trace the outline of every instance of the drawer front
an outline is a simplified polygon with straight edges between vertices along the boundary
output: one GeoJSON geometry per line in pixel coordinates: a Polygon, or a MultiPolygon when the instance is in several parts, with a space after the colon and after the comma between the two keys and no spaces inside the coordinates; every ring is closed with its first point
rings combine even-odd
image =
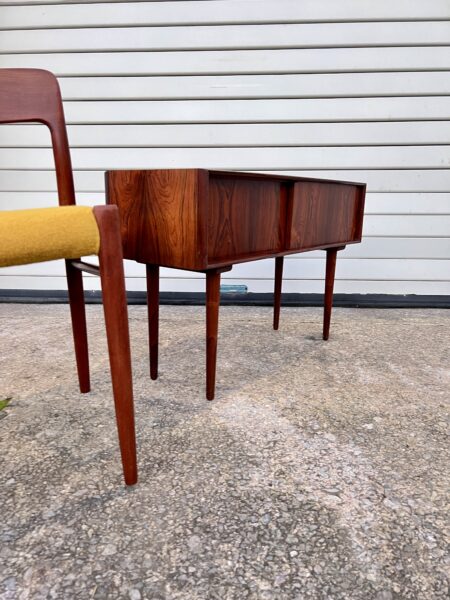
{"type": "Polygon", "coordinates": [[[282,234],[281,227],[281,220],[280,183],[248,179],[244,180],[215,176],[210,176],[209,189],[208,212],[208,264],[220,263],[230,259],[239,260],[257,254],[270,254],[280,250],[282,234]]]}
{"type": "Polygon", "coordinates": [[[360,241],[361,235],[364,194],[364,189],[356,185],[319,182],[296,182],[294,186],[292,198],[292,209],[290,223],[288,227],[288,246],[289,250],[312,248],[316,247],[360,241]]]}

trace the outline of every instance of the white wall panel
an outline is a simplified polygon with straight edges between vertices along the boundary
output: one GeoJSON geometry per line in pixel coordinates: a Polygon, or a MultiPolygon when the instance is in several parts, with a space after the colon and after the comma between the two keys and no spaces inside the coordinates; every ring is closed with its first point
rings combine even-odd
{"type": "Polygon", "coordinates": [[[102,75],[145,75],[216,74],[303,73],[326,73],[356,71],[399,71],[410,70],[412,60],[417,70],[450,70],[450,47],[440,46],[438,51],[433,47],[423,47],[359,48],[357,52],[352,48],[341,48],[270,50],[185,51],[175,52],[125,52],[14,54],[1,56],[0,67],[31,67],[51,70],[59,76],[102,75]]]}
{"type": "Polygon", "coordinates": [[[399,22],[384,23],[382,28],[378,23],[340,23],[227,26],[154,27],[67,29],[55,29],[50,36],[47,30],[4,31],[0,38],[0,52],[18,53],[77,52],[99,52],[143,50],[172,50],[241,49],[324,48],[413,45],[447,45],[450,38],[450,23],[445,21],[433,22],[399,22]]]}
{"type": "MultiPolygon", "coordinates": [[[[201,168],[243,170],[290,169],[378,169],[401,168],[430,169],[439,168],[446,169],[450,168],[450,146],[438,145],[437,146],[375,147],[315,147],[307,148],[301,147],[281,148],[277,147],[261,148],[127,148],[125,152],[122,148],[73,148],[72,153],[72,163],[74,168],[99,170],[124,168],[129,169],[162,168],[201,168]]],[[[52,169],[53,155],[50,149],[21,148],[11,152],[9,148],[0,148],[0,169],[25,169],[30,165],[37,169],[52,169]]]]}
{"type": "MultiPolygon", "coordinates": [[[[71,148],[151,148],[244,147],[323,146],[411,146],[444,145],[450,142],[450,121],[416,121],[413,125],[409,122],[392,121],[385,123],[372,122],[340,123],[287,123],[217,124],[184,124],[134,125],[130,124],[100,125],[68,125],[68,134],[71,148]]],[[[0,147],[51,147],[51,139],[47,128],[42,125],[2,126],[0,141],[0,147]]]]}
{"type": "Polygon", "coordinates": [[[103,101],[67,102],[65,106],[66,117],[69,124],[82,123],[239,123],[257,122],[266,123],[288,122],[389,121],[450,120],[450,96],[432,97],[412,97],[407,99],[400,97],[366,98],[362,101],[358,98],[320,99],[235,100],[143,101],[103,101]]]}
{"type": "Polygon", "coordinates": [[[298,74],[229,75],[176,76],[167,77],[151,76],[127,76],[125,81],[119,76],[107,76],[63,77],[59,79],[64,100],[107,99],[156,99],[249,98],[310,98],[333,97],[363,97],[431,95],[450,95],[450,79],[447,71],[389,72],[298,74]]]}
{"type": "MultiPolygon", "coordinates": [[[[338,260],[336,293],[450,294],[450,4],[448,0],[377,0],[254,0],[156,1],[26,0],[17,2],[0,1],[0,67],[36,67],[54,70],[60,79],[73,157],[78,203],[90,205],[104,202],[104,168],[208,167],[281,173],[368,182],[363,244],[349,246],[338,260]]],[[[0,209],[56,204],[56,182],[52,167],[48,133],[43,126],[4,126],[0,131],[0,209]]],[[[316,252],[287,259],[284,292],[317,293],[323,290],[324,252],[316,252]]],[[[0,288],[63,289],[65,284],[60,263],[5,269],[0,275],[0,288]]],[[[253,293],[272,290],[273,260],[240,265],[222,277],[228,283],[245,283],[253,293]]],[[[203,276],[179,271],[163,270],[162,290],[204,291],[203,276]]],[[[129,290],[145,290],[143,266],[127,264],[129,290]]],[[[97,278],[86,277],[86,289],[98,289],[97,278]]]]}
{"type": "Polygon", "coordinates": [[[75,4],[55,1],[50,3],[43,1],[34,7],[24,2],[22,6],[6,6],[2,9],[1,16],[5,28],[35,28],[76,27],[131,26],[187,24],[276,23],[407,20],[448,20],[449,16],[448,0],[397,0],[393,2],[389,0],[326,0],[256,0],[232,0],[202,1],[188,0],[177,2],[125,2],[121,3],[105,2],[107,8],[100,3],[81,3],[75,4]]]}
{"type": "Polygon", "coordinates": [[[391,193],[373,194],[369,193],[366,197],[366,205],[365,210],[366,214],[414,214],[418,215],[443,214],[450,214],[450,193],[391,193]]]}

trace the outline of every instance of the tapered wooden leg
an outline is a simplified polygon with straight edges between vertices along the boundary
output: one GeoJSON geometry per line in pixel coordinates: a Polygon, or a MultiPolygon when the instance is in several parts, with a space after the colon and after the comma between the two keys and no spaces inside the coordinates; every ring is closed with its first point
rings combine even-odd
{"type": "Polygon", "coordinates": [[[150,364],[150,375],[152,380],[156,380],[158,376],[158,354],[159,332],[159,266],[155,265],[147,265],[146,269],[147,277],[147,294],[148,316],[149,340],[150,364]]]}
{"type": "Polygon", "coordinates": [[[273,330],[278,330],[279,326],[279,318],[280,314],[281,302],[282,281],[283,273],[284,257],[275,257],[275,274],[274,297],[273,330]]]}
{"type": "Polygon", "coordinates": [[[207,271],[206,276],[206,316],[207,320],[206,327],[206,341],[207,345],[206,368],[207,372],[206,379],[206,396],[208,400],[213,400],[215,393],[216,362],[217,350],[218,323],[220,299],[220,282],[221,276],[220,272],[214,271],[207,271]]]}
{"type": "Polygon", "coordinates": [[[137,467],[132,384],[131,359],[129,335],[126,293],[125,289],[122,250],[122,244],[120,236],[118,213],[116,206],[103,206],[93,208],[100,232],[100,246],[99,259],[104,311],[110,362],[112,383],[119,439],[125,482],[129,485],[135,484],[137,480],[137,467]]]}
{"type": "Polygon", "coordinates": [[[89,365],[88,344],[83,286],[82,273],[77,269],[73,267],[69,261],[66,261],[66,269],[69,299],[76,360],[80,392],[85,393],[90,392],[90,380],[89,365]]]}
{"type": "Polygon", "coordinates": [[[325,295],[324,302],[323,338],[323,339],[328,341],[329,334],[333,297],[336,261],[338,248],[332,248],[327,250],[326,267],[325,295]]]}

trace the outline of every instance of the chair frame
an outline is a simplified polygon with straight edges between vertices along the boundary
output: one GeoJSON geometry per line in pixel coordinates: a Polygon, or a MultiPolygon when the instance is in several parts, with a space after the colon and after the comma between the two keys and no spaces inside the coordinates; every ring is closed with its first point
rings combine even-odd
{"type": "MultiPolygon", "coordinates": [[[[113,391],[118,432],[125,483],[131,485],[137,482],[137,469],[130,346],[121,236],[117,206],[97,206],[93,209],[100,236],[99,267],[79,259],[65,261],[71,317],[80,392],[85,393],[90,392],[90,377],[85,305],[82,275],[82,271],[100,276],[113,391]]],[[[46,125],[50,129],[55,165],[59,206],[76,205],[71,159],[60,89],[56,77],[48,71],[36,69],[0,69],[0,123],[38,122],[46,125]]]]}

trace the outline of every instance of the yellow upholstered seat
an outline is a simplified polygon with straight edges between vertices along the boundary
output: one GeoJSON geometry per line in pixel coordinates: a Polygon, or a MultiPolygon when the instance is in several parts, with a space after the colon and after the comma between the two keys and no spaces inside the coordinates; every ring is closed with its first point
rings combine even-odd
{"type": "Polygon", "coordinates": [[[18,265],[64,258],[71,259],[99,253],[100,238],[97,224],[92,208],[83,206],[59,206],[61,207],[6,211],[0,211],[0,267],[18,265]]]}

